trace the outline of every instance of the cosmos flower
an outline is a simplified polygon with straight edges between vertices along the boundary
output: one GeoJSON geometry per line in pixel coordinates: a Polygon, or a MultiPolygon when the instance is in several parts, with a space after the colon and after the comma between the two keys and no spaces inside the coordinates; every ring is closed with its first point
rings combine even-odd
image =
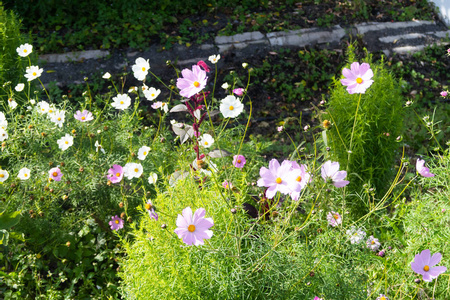
{"type": "Polygon", "coordinates": [[[228,95],[228,96],[224,98],[221,102],[220,106],[220,110],[224,118],[235,118],[242,112],[244,107],[242,103],[241,103],[239,99],[232,95],[228,95]]]}
{"type": "Polygon", "coordinates": [[[27,43],[25,43],[16,48],[16,50],[19,56],[24,57],[25,57],[32,53],[32,50],[33,46],[27,43]]]}
{"type": "Polygon", "coordinates": [[[289,180],[288,185],[289,183],[289,189],[291,190],[290,195],[292,200],[296,201],[300,198],[300,193],[311,179],[311,175],[307,172],[306,173],[307,166],[303,164],[301,165],[294,161],[292,161],[291,164],[292,165],[288,176],[289,180]]]}
{"type": "Polygon", "coordinates": [[[74,113],[74,118],[79,121],[81,122],[85,122],[93,120],[93,116],[92,113],[87,110],[83,110],[82,112],[78,110],[77,110],[75,114],[74,113]]]}
{"type": "Polygon", "coordinates": [[[101,77],[104,79],[110,79],[111,78],[111,74],[108,72],[107,72],[101,77]]]}
{"type": "Polygon", "coordinates": [[[49,170],[49,178],[50,182],[52,180],[57,181],[61,181],[61,179],[63,175],[59,167],[56,167],[49,170]]]}
{"type": "Polygon", "coordinates": [[[347,90],[349,94],[359,93],[360,94],[364,94],[367,89],[371,86],[374,81],[370,79],[373,77],[373,72],[370,68],[370,66],[367,62],[360,65],[357,61],[351,64],[350,69],[346,68],[342,69],[342,73],[345,78],[341,79],[341,83],[345,86],[347,86],[347,90]]]}
{"type": "Polygon", "coordinates": [[[246,160],[244,156],[242,155],[234,155],[233,160],[233,165],[237,168],[243,168],[246,163],[246,160]]]}
{"type": "Polygon", "coordinates": [[[353,226],[352,225],[351,229],[347,230],[346,233],[349,237],[351,242],[351,244],[358,244],[365,238],[366,234],[363,230],[359,229],[357,229],[353,226]]]}
{"type": "Polygon", "coordinates": [[[116,230],[116,231],[123,228],[124,224],[124,222],[121,218],[116,215],[117,216],[111,217],[112,219],[113,220],[109,221],[109,224],[111,228],[111,230],[116,230]]]}
{"type": "Polygon", "coordinates": [[[149,184],[156,184],[158,177],[159,176],[155,173],[150,173],[148,180],[149,184]]]}
{"type": "Polygon", "coordinates": [[[37,103],[37,107],[38,111],[42,114],[48,113],[50,106],[48,102],[44,101],[41,101],[37,103]]]}
{"type": "Polygon", "coordinates": [[[157,98],[161,91],[160,89],[157,90],[153,87],[151,87],[143,91],[144,95],[145,96],[147,100],[152,101],[157,98]]]}
{"type": "Polygon", "coordinates": [[[208,134],[204,134],[199,138],[199,142],[203,147],[207,148],[211,147],[214,142],[214,138],[210,135],[208,134]]]}
{"type": "Polygon", "coordinates": [[[184,97],[189,98],[194,95],[200,92],[206,86],[207,80],[206,72],[197,65],[192,66],[192,71],[188,69],[183,69],[181,73],[182,77],[177,79],[177,86],[180,90],[180,95],[184,97]]]}
{"type": "Polygon", "coordinates": [[[433,177],[436,175],[432,173],[431,173],[429,169],[430,168],[425,167],[425,161],[421,159],[417,159],[416,165],[416,169],[419,174],[424,177],[433,177]]]}
{"type": "Polygon", "coordinates": [[[138,151],[138,159],[141,160],[145,160],[145,159],[149,152],[151,148],[147,146],[142,146],[138,151]]]}
{"type": "Polygon", "coordinates": [[[115,164],[108,170],[108,179],[113,183],[119,183],[122,179],[124,174],[122,166],[115,164]]]}
{"type": "Polygon", "coordinates": [[[127,163],[123,168],[124,176],[126,177],[130,180],[134,178],[138,178],[142,175],[143,171],[143,167],[142,166],[140,163],[127,163]]]}
{"type": "Polygon", "coordinates": [[[335,227],[342,223],[342,218],[339,213],[332,211],[330,211],[327,215],[327,220],[329,225],[333,227],[335,227]]]}
{"type": "Polygon", "coordinates": [[[22,180],[28,180],[30,177],[30,169],[29,169],[25,167],[21,169],[20,169],[17,177],[22,180]]]}
{"type": "Polygon", "coordinates": [[[145,203],[145,208],[149,214],[150,218],[153,218],[156,222],[158,219],[158,215],[155,211],[154,207],[151,201],[152,200],[148,200],[146,204],[145,203]]]}
{"type": "Polygon", "coordinates": [[[443,97],[447,97],[448,93],[447,91],[443,91],[439,93],[441,94],[440,95],[443,97]]]}
{"type": "Polygon", "coordinates": [[[145,80],[146,77],[148,73],[149,68],[150,70],[149,60],[145,60],[144,58],[140,57],[136,59],[135,63],[136,64],[132,66],[132,70],[134,75],[136,79],[141,81],[145,80]]]}
{"type": "Polygon", "coordinates": [[[38,67],[39,66],[28,66],[30,67],[26,67],[26,74],[24,75],[27,79],[27,81],[31,81],[41,76],[43,69],[38,67]]]}
{"type": "Polygon", "coordinates": [[[15,90],[18,92],[24,91],[23,90],[25,86],[26,85],[22,83],[18,83],[15,87],[15,90]]]}
{"type": "Polygon", "coordinates": [[[212,63],[215,64],[219,61],[221,57],[220,58],[220,54],[216,54],[218,55],[213,55],[209,56],[208,60],[212,63]]]}
{"type": "Polygon", "coordinates": [[[4,129],[0,129],[0,141],[2,142],[7,139],[8,139],[8,134],[6,130],[4,129]]]}
{"type": "Polygon", "coordinates": [[[422,275],[424,281],[431,282],[435,278],[437,278],[440,274],[445,272],[447,268],[444,266],[439,266],[433,267],[441,261],[442,256],[440,253],[436,253],[431,256],[430,250],[427,249],[418,254],[415,255],[414,260],[411,264],[412,270],[418,274],[422,275]]]}
{"type": "Polygon", "coordinates": [[[237,89],[233,89],[233,93],[238,96],[242,96],[245,90],[242,88],[235,88],[237,89]]]}
{"type": "Polygon", "coordinates": [[[18,105],[16,101],[11,98],[8,99],[8,104],[11,109],[15,109],[17,106],[18,105]]]}
{"type": "Polygon", "coordinates": [[[2,183],[8,179],[9,177],[9,173],[5,170],[0,169],[0,182],[2,183]]]}
{"type": "Polygon", "coordinates": [[[229,88],[229,84],[226,82],[222,84],[221,87],[226,90],[229,88]]]}
{"type": "Polygon", "coordinates": [[[101,145],[98,141],[97,139],[94,145],[96,149],[96,153],[97,152],[100,150],[104,155],[105,153],[105,151],[101,145]]]}
{"type": "Polygon", "coordinates": [[[325,162],[321,169],[321,174],[322,178],[326,181],[331,179],[333,185],[334,185],[339,188],[342,187],[346,186],[350,182],[343,179],[347,176],[347,171],[339,171],[339,163],[337,162],[326,161],[328,162],[325,162]]]}
{"type": "Polygon", "coordinates": [[[65,119],[65,111],[63,110],[58,110],[51,114],[50,116],[50,120],[61,128],[64,123],[65,119]]]}
{"type": "Polygon", "coordinates": [[[66,135],[57,140],[58,146],[62,151],[64,151],[68,149],[69,147],[73,145],[73,138],[70,134],[66,134],[66,135]]]}
{"type": "Polygon", "coordinates": [[[122,110],[126,109],[130,106],[131,102],[131,98],[126,94],[118,94],[117,96],[112,98],[113,102],[111,104],[114,108],[122,110]]]}
{"type": "Polygon", "coordinates": [[[376,300],[389,300],[389,298],[385,295],[384,294],[380,294],[379,297],[376,298],[376,300]]]}
{"type": "Polygon", "coordinates": [[[366,242],[367,247],[371,250],[373,251],[377,251],[381,245],[378,239],[371,235],[366,242]]]}
{"type": "Polygon", "coordinates": [[[182,239],[185,244],[198,246],[204,244],[204,240],[212,238],[213,232],[209,229],[214,225],[213,218],[204,218],[206,212],[204,208],[197,209],[193,215],[190,207],[186,207],[182,212],[182,215],[178,215],[176,223],[177,227],[174,232],[182,239]]]}
{"type": "Polygon", "coordinates": [[[281,165],[279,163],[276,159],[272,159],[269,163],[269,168],[261,167],[260,172],[260,179],[258,179],[257,184],[260,187],[267,187],[266,194],[266,198],[272,199],[278,191],[283,194],[288,194],[292,191],[289,186],[290,176],[289,178],[290,171],[292,167],[292,162],[287,160],[283,161],[281,165]]]}

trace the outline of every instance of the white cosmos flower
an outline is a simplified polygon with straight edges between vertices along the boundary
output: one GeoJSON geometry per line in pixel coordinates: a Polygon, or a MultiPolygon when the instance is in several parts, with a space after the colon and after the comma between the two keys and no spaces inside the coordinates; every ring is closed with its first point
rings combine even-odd
{"type": "Polygon", "coordinates": [[[220,54],[216,55],[213,55],[209,56],[208,60],[212,63],[215,64],[219,61],[221,57],[220,58],[220,54]]]}
{"type": "Polygon", "coordinates": [[[4,113],[2,112],[0,112],[0,122],[5,121],[6,121],[6,117],[4,113]]]}
{"type": "Polygon", "coordinates": [[[40,113],[45,114],[43,113],[48,113],[50,107],[48,103],[45,101],[41,101],[37,103],[37,108],[40,113]]]}
{"type": "Polygon", "coordinates": [[[226,82],[222,84],[221,87],[226,90],[229,88],[229,84],[226,82]]]}
{"type": "Polygon", "coordinates": [[[24,89],[25,85],[26,84],[20,83],[19,83],[15,86],[15,90],[18,92],[20,92],[24,89]]]}
{"type": "Polygon", "coordinates": [[[11,109],[15,109],[17,106],[18,105],[16,101],[11,98],[8,99],[8,104],[11,109]]]}
{"type": "Polygon", "coordinates": [[[7,180],[9,176],[9,173],[5,170],[0,170],[0,182],[3,182],[7,180]]]}
{"type": "Polygon", "coordinates": [[[101,150],[103,154],[104,153],[105,155],[105,150],[103,148],[99,143],[98,140],[96,140],[95,145],[94,145],[96,149],[96,152],[98,152],[98,150],[101,150]]]}
{"type": "Polygon", "coordinates": [[[143,167],[142,166],[140,163],[127,163],[123,168],[124,176],[126,177],[130,180],[134,178],[138,178],[142,175],[143,171],[143,167]]]}
{"type": "Polygon", "coordinates": [[[38,67],[39,66],[29,66],[31,67],[26,67],[26,73],[24,76],[28,79],[26,80],[31,81],[41,76],[43,69],[38,67]]]}
{"type": "Polygon", "coordinates": [[[128,93],[137,92],[138,90],[139,89],[135,86],[131,87],[130,87],[128,91],[128,93]]]}
{"type": "Polygon", "coordinates": [[[36,103],[34,99],[30,99],[30,104],[34,105],[36,103]]]}
{"type": "Polygon", "coordinates": [[[32,53],[32,50],[33,46],[27,43],[25,43],[16,48],[16,50],[19,56],[24,57],[25,57],[32,53]]]}
{"type": "Polygon", "coordinates": [[[111,74],[108,72],[107,72],[101,77],[104,79],[110,79],[111,78],[111,74]]]}
{"type": "Polygon", "coordinates": [[[214,138],[210,135],[208,134],[204,134],[200,137],[199,142],[203,147],[207,148],[211,147],[214,142],[214,138]]]}
{"type": "Polygon", "coordinates": [[[227,97],[222,100],[220,106],[220,110],[224,118],[234,118],[238,116],[243,110],[244,107],[240,100],[233,95],[228,95],[227,97]]]}
{"type": "Polygon", "coordinates": [[[144,59],[140,57],[136,59],[135,63],[136,64],[132,66],[132,70],[136,79],[141,81],[145,80],[146,77],[150,68],[149,61],[144,59]]]}
{"type": "Polygon", "coordinates": [[[365,238],[366,234],[363,230],[359,229],[357,229],[353,226],[348,230],[347,229],[346,233],[349,237],[351,242],[351,244],[359,244],[361,240],[362,240],[365,238]]]}
{"type": "Polygon", "coordinates": [[[64,151],[69,148],[69,147],[73,145],[73,138],[70,134],[66,134],[66,135],[62,137],[58,140],[57,141],[59,148],[63,151],[64,151]]]}
{"type": "Polygon", "coordinates": [[[20,169],[17,177],[22,180],[28,180],[30,177],[30,169],[29,169],[25,167],[21,169],[20,169]]]}
{"type": "Polygon", "coordinates": [[[157,90],[153,87],[151,87],[146,90],[144,90],[144,96],[145,96],[147,100],[151,101],[157,98],[161,91],[160,89],[157,90]]]}
{"type": "Polygon", "coordinates": [[[138,151],[138,159],[141,160],[145,160],[145,159],[149,152],[151,148],[147,146],[142,146],[138,151]]]}
{"type": "Polygon", "coordinates": [[[158,177],[156,173],[150,173],[150,175],[148,179],[149,184],[155,184],[157,181],[158,177]]]}
{"type": "Polygon", "coordinates": [[[118,94],[117,96],[113,98],[113,103],[110,104],[117,109],[123,110],[128,108],[130,106],[131,102],[131,98],[126,94],[118,94]]]}
{"type": "Polygon", "coordinates": [[[56,110],[55,112],[50,115],[50,120],[61,128],[64,123],[65,119],[65,111],[63,110],[56,110]]]}
{"type": "Polygon", "coordinates": [[[8,139],[8,134],[6,130],[2,129],[0,129],[0,140],[1,142],[7,139],[8,139]]]}
{"type": "Polygon", "coordinates": [[[48,112],[47,112],[49,116],[50,117],[57,112],[57,110],[55,106],[56,105],[51,104],[53,105],[49,105],[48,112]]]}
{"type": "Polygon", "coordinates": [[[5,118],[5,120],[0,120],[0,129],[5,130],[7,129],[8,122],[5,118]]]}

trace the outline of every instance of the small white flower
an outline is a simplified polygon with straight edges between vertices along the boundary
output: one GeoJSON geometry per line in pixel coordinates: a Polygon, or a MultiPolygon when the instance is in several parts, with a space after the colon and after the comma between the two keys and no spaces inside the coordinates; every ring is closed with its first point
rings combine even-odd
{"type": "Polygon", "coordinates": [[[239,99],[232,95],[228,95],[227,97],[222,100],[220,106],[220,110],[224,118],[235,118],[242,112],[244,107],[242,103],[241,103],[239,99]]]}
{"type": "Polygon", "coordinates": [[[199,142],[203,147],[207,148],[211,147],[214,142],[214,138],[210,135],[208,134],[204,134],[200,137],[199,142]]]}
{"type": "Polygon", "coordinates": [[[145,160],[145,159],[149,152],[151,148],[147,146],[142,146],[138,151],[138,159],[141,160],[145,160]]]}
{"type": "Polygon", "coordinates": [[[31,81],[41,76],[43,69],[38,67],[39,66],[29,66],[31,67],[26,67],[26,74],[24,75],[27,79],[27,81],[31,81]]]}
{"type": "Polygon", "coordinates": [[[3,182],[7,180],[9,176],[9,173],[5,170],[0,170],[0,182],[3,182]]]}
{"type": "Polygon", "coordinates": [[[15,86],[15,90],[18,92],[20,92],[24,89],[25,85],[26,84],[20,83],[19,83],[15,86]]]}
{"type": "Polygon", "coordinates": [[[41,101],[37,103],[37,108],[39,112],[43,114],[48,113],[50,107],[49,104],[45,101],[41,101]]]}
{"type": "Polygon", "coordinates": [[[8,104],[11,109],[15,109],[17,106],[18,105],[16,101],[11,98],[8,99],[8,104]]]}
{"type": "Polygon", "coordinates": [[[123,168],[124,176],[126,177],[130,180],[134,178],[138,178],[142,175],[143,171],[143,167],[142,166],[140,163],[127,163],[123,168]]]}
{"type": "Polygon", "coordinates": [[[53,113],[54,114],[49,115],[50,117],[51,122],[52,122],[59,126],[61,128],[64,123],[65,119],[65,111],[63,110],[58,110],[53,113]]]}
{"type": "Polygon", "coordinates": [[[371,235],[366,242],[367,247],[371,250],[373,251],[377,251],[381,245],[381,244],[378,239],[371,235]]]}
{"type": "Polygon", "coordinates": [[[229,88],[229,84],[226,82],[222,84],[221,87],[226,90],[229,88]]]}
{"type": "Polygon", "coordinates": [[[242,67],[245,69],[246,67],[247,69],[248,63],[242,63],[242,67]]]}
{"type": "Polygon", "coordinates": [[[17,177],[22,180],[28,180],[30,177],[30,169],[29,169],[25,167],[21,169],[20,169],[17,177]]]}
{"type": "Polygon", "coordinates": [[[73,145],[73,138],[70,134],[66,134],[66,135],[57,140],[58,145],[61,150],[64,151],[69,148],[69,147],[73,145]]]}
{"type": "Polygon", "coordinates": [[[30,99],[30,104],[34,105],[36,102],[34,99],[30,99]]]}
{"type": "Polygon", "coordinates": [[[110,104],[117,109],[123,110],[128,108],[130,106],[131,102],[131,98],[126,94],[118,94],[117,96],[113,98],[113,103],[110,104]]]}
{"type": "Polygon", "coordinates": [[[0,122],[5,121],[6,121],[6,117],[4,113],[2,112],[0,112],[0,122]]]}
{"type": "Polygon", "coordinates": [[[158,177],[156,173],[150,173],[150,175],[148,179],[149,184],[155,184],[157,181],[158,177]]]}
{"type": "Polygon", "coordinates": [[[128,93],[137,92],[138,90],[139,89],[135,86],[131,87],[130,87],[128,91],[128,93]]]}
{"type": "Polygon", "coordinates": [[[150,70],[149,60],[144,60],[146,59],[140,57],[136,59],[135,63],[136,64],[132,66],[132,70],[136,79],[141,81],[145,80],[146,77],[148,73],[149,68],[150,70]]]}
{"type": "Polygon", "coordinates": [[[352,244],[358,244],[365,238],[366,234],[363,230],[359,229],[357,229],[353,226],[352,225],[351,229],[347,230],[346,233],[349,237],[352,244]]]}
{"type": "Polygon", "coordinates": [[[220,54],[216,55],[213,55],[209,56],[208,60],[212,63],[215,64],[219,61],[221,57],[220,58],[220,54]]]}
{"type": "Polygon", "coordinates": [[[99,143],[98,140],[96,140],[95,145],[94,145],[96,149],[96,152],[98,152],[98,150],[101,150],[103,154],[104,153],[105,155],[105,150],[103,148],[99,143]]]}
{"type": "Polygon", "coordinates": [[[111,78],[111,74],[108,72],[107,72],[101,77],[104,79],[110,79],[111,78]]]}
{"type": "Polygon", "coordinates": [[[142,92],[144,92],[145,93],[148,89],[148,87],[144,82],[143,85],[141,88],[142,92]]]}
{"type": "Polygon", "coordinates": [[[16,50],[19,56],[24,57],[25,57],[32,53],[32,50],[33,46],[27,43],[25,43],[16,48],[16,50]]]}
{"type": "Polygon", "coordinates": [[[5,120],[0,120],[0,129],[5,130],[7,129],[8,122],[5,118],[5,120]]]}
{"type": "Polygon", "coordinates": [[[0,140],[1,142],[7,139],[8,139],[8,134],[6,130],[2,129],[0,129],[0,140]]]}
{"type": "Polygon", "coordinates": [[[157,98],[161,91],[160,89],[157,90],[153,87],[151,87],[144,91],[144,96],[145,96],[147,100],[151,101],[157,98]]]}

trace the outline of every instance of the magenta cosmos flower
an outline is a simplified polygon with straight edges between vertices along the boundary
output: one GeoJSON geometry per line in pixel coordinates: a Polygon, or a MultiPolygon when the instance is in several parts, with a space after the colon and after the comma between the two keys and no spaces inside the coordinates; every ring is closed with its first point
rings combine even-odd
{"type": "Polygon", "coordinates": [[[425,161],[421,159],[417,159],[416,165],[416,169],[419,174],[424,177],[433,177],[436,175],[432,173],[431,173],[429,169],[430,168],[425,167],[425,161]]]}
{"type": "Polygon", "coordinates": [[[185,244],[198,246],[199,245],[203,245],[205,239],[210,239],[214,233],[208,228],[211,228],[214,224],[212,218],[204,218],[206,212],[204,208],[197,209],[193,215],[190,207],[186,207],[182,212],[182,215],[178,215],[176,223],[177,227],[174,232],[182,239],[185,244]]]}
{"type": "Polygon", "coordinates": [[[246,163],[246,160],[244,156],[242,155],[234,155],[233,160],[233,165],[237,168],[243,168],[246,163]]]}
{"type": "Polygon", "coordinates": [[[272,199],[278,191],[283,194],[288,194],[292,191],[289,186],[290,176],[289,178],[290,171],[292,167],[292,162],[287,160],[283,161],[281,165],[279,163],[276,159],[272,159],[269,163],[269,169],[261,166],[260,173],[261,178],[257,182],[258,187],[267,187],[266,194],[266,198],[272,199]]]}
{"type": "Polygon", "coordinates": [[[238,96],[242,96],[245,90],[242,88],[235,88],[237,89],[233,89],[233,93],[238,96]]]}
{"type": "Polygon", "coordinates": [[[92,113],[87,110],[83,110],[82,112],[78,110],[74,115],[74,118],[82,122],[85,122],[93,120],[93,117],[92,113]]]}
{"type": "Polygon", "coordinates": [[[441,253],[436,253],[431,256],[429,248],[418,254],[415,255],[414,260],[411,264],[411,267],[413,271],[423,276],[423,280],[429,282],[438,277],[442,273],[446,272],[446,266],[439,266],[433,267],[439,263],[442,257],[441,253]]]}
{"type": "Polygon", "coordinates": [[[196,65],[192,66],[192,71],[188,69],[185,69],[181,71],[183,77],[177,79],[177,86],[180,90],[180,95],[184,97],[189,98],[194,95],[198,93],[206,86],[207,80],[206,72],[196,65]]]}
{"type": "Polygon", "coordinates": [[[145,208],[149,214],[150,218],[153,218],[156,222],[158,219],[158,215],[155,211],[154,207],[151,201],[152,200],[148,200],[146,204],[145,203],[145,208]]]}
{"type": "Polygon", "coordinates": [[[109,180],[113,183],[119,183],[122,179],[124,174],[123,167],[115,164],[108,170],[108,174],[107,176],[109,180]]]}
{"type": "Polygon", "coordinates": [[[56,167],[49,170],[49,177],[50,181],[53,180],[57,181],[61,181],[61,179],[63,175],[61,171],[58,167],[56,167]]]}
{"type": "Polygon", "coordinates": [[[345,68],[342,71],[342,73],[345,78],[341,79],[341,83],[345,86],[347,86],[347,90],[349,94],[359,93],[360,94],[364,94],[367,88],[371,86],[374,81],[370,79],[373,77],[373,72],[370,68],[370,66],[367,62],[360,65],[357,61],[351,64],[351,69],[345,68]]]}
{"type": "Polygon", "coordinates": [[[339,171],[339,163],[337,162],[326,161],[328,162],[325,162],[321,169],[321,174],[322,178],[326,181],[331,179],[333,185],[339,188],[345,186],[349,184],[349,181],[343,179],[347,176],[347,171],[339,171]]]}
{"type": "Polygon", "coordinates": [[[109,224],[112,230],[118,230],[122,228],[123,228],[124,222],[121,218],[116,215],[117,216],[111,217],[112,219],[113,220],[109,221],[109,224]]]}
{"type": "Polygon", "coordinates": [[[327,220],[329,225],[333,227],[335,227],[342,223],[342,218],[339,213],[332,211],[327,214],[327,220]]]}

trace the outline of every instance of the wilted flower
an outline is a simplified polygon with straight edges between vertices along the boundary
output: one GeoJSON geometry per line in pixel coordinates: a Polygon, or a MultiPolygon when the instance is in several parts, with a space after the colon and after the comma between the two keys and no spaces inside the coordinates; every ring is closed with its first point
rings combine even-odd
{"type": "Polygon", "coordinates": [[[244,69],[248,67],[248,63],[242,63],[242,66],[244,69]]]}
{"type": "Polygon", "coordinates": [[[32,50],[33,46],[27,43],[25,43],[16,48],[16,50],[19,56],[24,57],[25,57],[32,53],[32,50]]]}
{"type": "Polygon", "coordinates": [[[146,77],[148,73],[149,68],[150,70],[149,60],[145,60],[144,58],[140,57],[136,59],[135,63],[136,64],[132,66],[132,70],[136,79],[141,81],[145,80],[146,77]]]}
{"type": "Polygon", "coordinates": [[[339,213],[332,211],[327,214],[327,216],[328,224],[333,227],[335,227],[342,223],[342,218],[339,213]]]}
{"type": "Polygon", "coordinates": [[[224,118],[234,118],[238,116],[243,110],[244,106],[243,105],[240,101],[239,99],[232,95],[228,95],[228,96],[224,98],[221,102],[220,106],[220,110],[224,118]]]}
{"type": "Polygon", "coordinates": [[[142,175],[143,171],[143,168],[141,164],[139,163],[127,163],[123,168],[124,176],[125,176],[130,180],[134,178],[138,178],[142,175]]]}
{"type": "Polygon", "coordinates": [[[416,169],[419,174],[424,177],[432,177],[436,176],[434,174],[430,172],[429,168],[425,167],[425,161],[421,159],[417,159],[416,165],[416,169]]]}
{"type": "Polygon", "coordinates": [[[366,242],[367,247],[373,251],[377,251],[381,245],[378,239],[371,235],[366,242]]]}
{"type": "Polygon", "coordinates": [[[111,78],[111,74],[108,72],[107,72],[101,77],[104,79],[110,79],[111,78]]]}
{"type": "Polygon", "coordinates": [[[141,160],[145,160],[145,159],[148,154],[150,150],[150,147],[146,146],[142,146],[138,151],[138,159],[141,160]]]}
{"type": "Polygon", "coordinates": [[[242,96],[245,90],[242,88],[235,88],[237,89],[233,89],[233,93],[238,96],[242,96]]]}
{"type": "Polygon", "coordinates": [[[221,57],[220,58],[220,54],[216,54],[218,55],[213,55],[209,56],[208,60],[212,63],[215,64],[219,61],[221,57]]]}
{"type": "Polygon", "coordinates": [[[29,169],[25,167],[21,169],[20,169],[17,177],[22,180],[28,180],[30,177],[30,169],[29,169]]]}
{"type": "Polygon", "coordinates": [[[431,256],[430,250],[427,249],[418,254],[415,255],[414,260],[411,264],[411,267],[413,271],[423,276],[423,281],[431,282],[435,278],[437,278],[440,274],[445,272],[447,268],[444,266],[439,266],[433,267],[441,261],[442,256],[440,253],[436,253],[431,256]]]}
{"type": "Polygon", "coordinates": [[[115,164],[108,170],[108,179],[113,183],[119,183],[122,179],[124,174],[122,166],[115,164]]]}
{"type": "Polygon", "coordinates": [[[73,138],[70,134],[66,134],[66,135],[57,140],[58,146],[62,151],[64,151],[69,148],[69,147],[73,145],[73,138]]]}
{"type": "Polygon", "coordinates": [[[192,71],[188,69],[183,69],[181,73],[183,77],[177,79],[177,86],[180,90],[180,95],[184,97],[189,98],[194,95],[200,92],[206,86],[207,80],[206,72],[197,65],[192,66],[192,71]]]}
{"type": "Polygon", "coordinates": [[[82,122],[85,122],[93,120],[93,116],[92,113],[87,110],[83,110],[82,112],[78,110],[77,110],[75,114],[74,113],[74,117],[77,121],[78,120],[82,122]]]}
{"type": "Polygon", "coordinates": [[[9,173],[5,170],[0,169],[0,182],[2,182],[2,183],[8,179],[9,177],[9,173]]]}
{"type": "Polygon", "coordinates": [[[207,148],[211,147],[214,142],[214,138],[210,135],[208,134],[204,134],[199,138],[199,142],[203,147],[207,148]]]}
{"type": "Polygon", "coordinates": [[[161,91],[160,89],[157,90],[153,87],[151,87],[142,92],[144,93],[144,97],[145,96],[147,100],[151,101],[157,98],[161,91]]]}
{"type": "Polygon", "coordinates": [[[25,85],[26,84],[20,83],[19,83],[15,86],[15,90],[18,92],[20,92],[24,89],[25,85]]]}
{"type": "Polygon", "coordinates": [[[347,90],[349,94],[359,93],[361,94],[365,93],[366,90],[374,81],[370,79],[373,77],[373,72],[370,68],[370,66],[367,62],[360,65],[357,61],[351,64],[351,69],[345,68],[342,71],[342,73],[345,78],[341,79],[341,83],[345,86],[347,86],[347,90]]]}
{"type": "Polygon", "coordinates": [[[347,176],[347,171],[339,171],[339,163],[337,162],[326,161],[328,162],[325,162],[321,169],[321,174],[322,178],[326,181],[330,179],[332,180],[332,184],[339,188],[342,187],[346,186],[350,182],[343,179],[347,176]]]}
{"type": "Polygon", "coordinates": [[[272,159],[269,163],[269,168],[261,167],[260,172],[260,178],[257,182],[258,187],[267,187],[266,196],[267,198],[272,199],[278,191],[283,194],[288,194],[292,191],[289,186],[290,179],[289,175],[292,167],[292,162],[287,160],[283,161],[281,165],[279,163],[276,159],[272,159]]]}
{"type": "Polygon", "coordinates": [[[246,160],[244,156],[242,155],[234,155],[233,160],[233,165],[237,168],[243,168],[246,163],[246,160]]]}
{"type": "Polygon", "coordinates": [[[198,246],[204,244],[204,240],[212,237],[213,233],[210,229],[214,224],[212,218],[204,218],[206,212],[204,208],[197,209],[193,215],[190,207],[185,207],[187,208],[183,209],[182,215],[178,215],[176,223],[177,227],[174,231],[178,236],[178,237],[182,239],[185,244],[198,246]]]}
{"type": "Polygon", "coordinates": [[[59,167],[56,167],[49,170],[49,179],[52,180],[57,181],[61,181],[61,179],[63,175],[59,167]]]}
{"type": "Polygon", "coordinates": [[[148,180],[149,184],[156,184],[158,177],[159,176],[155,173],[150,173],[148,180]]]}
{"type": "Polygon", "coordinates": [[[111,230],[116,230],[116,231],[123,228],[124,224],[124,222],[121,218],[116,215],[117,216],[111,217],[112,219],[113,220],[109,221],[109,224],[111,228],[111,230]]]}
{"type": "Polygon", "coordinates": [[[98,141],[97,139],[94,145],[96,149],[96,152],[98,152],[98,150],[102,150],[100,151],[105,154],[105,151],[101,145],[98,141]]]}
{"type": "Polygon", "coordinates": [[[229,84],[226,82],[222,84],[221,87],[226,90],[229,88],[229,84]]]}
{"type": "Polygon", "coordinates": [[[351,229],[347,230],[346,233],[350,238],[351,244],[359,244],[361,240],[362,240],[365,238],[366,234],[363,230],[359,229],[355,229],[354,225],[353,227],[352,225],[351,229]]]}
{"type": "Polygon", "coordinates": [[[130,106],[131,102],[131,98],[126,94],[119,94],[115,97],[113,97],[113,103],[110,104],[117,109],[123,110],[128,108],[130,106]]]}
{"type": "Polygon", "coordinates": [[[154,206],[152,204],[151,200],[148,200],[146,204],[145,203],[145,208],[149,214],[150,218],[153,218],[156,222],[158,219],[158,215],[155,211],[154,206]]]}
{"type": "Polygon", "coordinates": [[[26,67],[26,74],[24,75],[27,79],[27,81],[31,81],[41,76],[43,69],[38,67],[39,66],[28,66],[30,67],[26,67]]]}

